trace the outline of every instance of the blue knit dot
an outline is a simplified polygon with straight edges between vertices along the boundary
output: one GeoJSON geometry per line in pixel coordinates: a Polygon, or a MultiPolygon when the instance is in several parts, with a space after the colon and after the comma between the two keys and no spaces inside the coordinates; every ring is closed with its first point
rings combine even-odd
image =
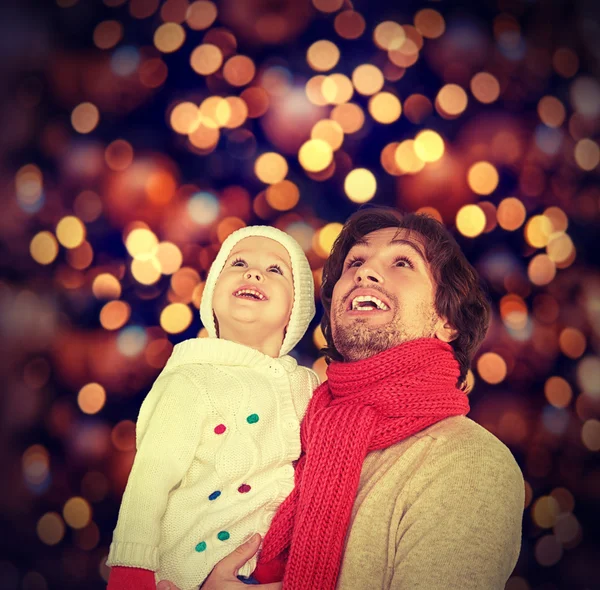
{"type": "Polygon", "coordinates": [[[219,490],[212,492],[208,497],[209,500],[211,501],[216,499],[221,495],[221,491],[217,491],[219,490]]]}
{"type": "Polygon", "coordinates": [[[195,549],[197,552],[201,552],[205,551],[206,547],[206,542],[202,541],[196,545],[195,549]]]}
{"type": "Polygon", "coordinates": [[[256,413],[252,414],[247,417],[247,421],[249,424],[253,424],[259,421],[259,417],[258,414],[254,414],[256,413]]]}
{"type": "Polygon", "coordinates": [[[217,538],[222,541],[225,541],[229,539],[230,537],[230,536],[229,532],[225,531],[222,531],[218,533],[217,538]]]}

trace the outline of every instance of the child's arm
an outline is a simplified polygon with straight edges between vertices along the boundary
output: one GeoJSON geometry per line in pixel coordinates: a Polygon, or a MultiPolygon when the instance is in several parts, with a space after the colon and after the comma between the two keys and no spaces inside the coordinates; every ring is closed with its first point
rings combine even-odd
{"type": "MultiPolygon", "coordinates": [[[[159,377],[142,405],[138,422],[138,447],[123,499],[109,554],[108,565],[154,571],[158,569],[158,548],[160,537],[160,522],[165,511],[170,491],[182,481],[193,459],[198,443],[198,434],[201,430],[205,407],[204,386],[205,380],[192,382],[187,376],[175,370],[159,377]]],[[[115,572],[118,578],[131,572],[115,572]]]]}

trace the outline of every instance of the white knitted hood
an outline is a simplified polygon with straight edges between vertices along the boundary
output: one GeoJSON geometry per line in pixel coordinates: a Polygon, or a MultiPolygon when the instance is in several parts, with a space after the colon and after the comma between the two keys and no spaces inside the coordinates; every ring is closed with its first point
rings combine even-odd
{"type": "Polygon", "coordinates": [[[201,300],[200,311],[201,320],[211,338],[217,337],[213,308],[213,298],[216,282],[232,250],[237,243],[244,238],[256,236],[272,239],[285,247],[290,257],[292,268],[294,295],[293,306],[285,337],[279,352],[279,356],[287,355],[302,338],[315,314],[314,291],[314,282],[309,263],[301,247],[294,238],[284,232],[269,226],[249,226],[240,229],[229,235],[223,243],[209,271],[201,300]]]}

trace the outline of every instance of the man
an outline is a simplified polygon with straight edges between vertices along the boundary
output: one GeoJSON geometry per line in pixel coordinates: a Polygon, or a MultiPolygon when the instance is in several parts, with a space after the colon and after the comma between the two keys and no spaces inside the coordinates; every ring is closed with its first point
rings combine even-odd
{"type": "MultiPolygon", "coordinates": [[[[297,464],[296,487],[279,509],[266,536],[255,575],[270,588],[278,588],[282,577],[285,590],[358,590],[376,588],[399,590],[502,590],[519,556],[524,498],[524,479],[511,453],[497,438],[465,416],[469,409],[465,388],[469,364],[486,334],[490,311],[474,270],[444,227],[429,217],[413,214],[402,216],[387,208],[359,210],[346,223],[323,270],[322,299],[325,313],[321,324],[327,341],[328,381],[316,390],[302,426],[303,455],[297,464]]],[[[259,539],[253,538],[217,565],[202,590],[223,590],[243,587],[236,577],[236,568],[257,551],[259,539]]]]}

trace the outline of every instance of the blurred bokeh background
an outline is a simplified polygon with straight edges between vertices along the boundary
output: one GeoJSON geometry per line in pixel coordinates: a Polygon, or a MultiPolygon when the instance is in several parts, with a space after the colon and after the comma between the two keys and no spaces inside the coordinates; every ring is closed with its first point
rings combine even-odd
{"type": "MultiPolygon", "coordinates": [[[[318,287],[323,264],[344,219],[364,203],[385,204],[438,217],[449,227],[487,284],[494,311],[491,330],[469,373],[471,417],[500,438],[514,453],[527,481],[522,551],[507,590],[599,589],[600,411],[600,278],[597,233],[600,229],[600,19],[595,0],[380,1],[370,0],[16,0],[0,7],[0,195],[0,259],[1,399],[0,586],[3,590],[102,589],[108,577],[105,559],[134,452],[134,426],[140,404],[177,341],[204,335],[197,311],[207,270],[225,236],[245,224],[269,223],[294,235],[308,254],[318,287]]],[[[294,356],[324,376],[318,314],[294,356]]]]}

